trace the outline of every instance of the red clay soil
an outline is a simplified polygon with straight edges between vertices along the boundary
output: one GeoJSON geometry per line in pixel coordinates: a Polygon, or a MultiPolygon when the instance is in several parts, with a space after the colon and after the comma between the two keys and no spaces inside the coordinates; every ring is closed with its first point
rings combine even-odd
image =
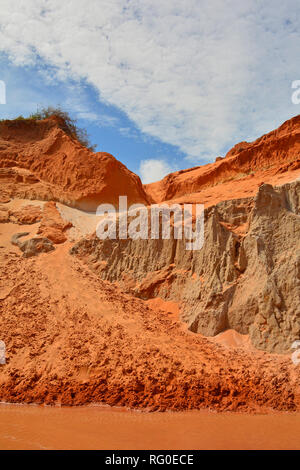
{"type": "Polygon", "coordinates": [[[100,280],[75,258],[68,255],[69,244],[58,245],[55,251],[28,259],[20,257],[17,247],[9,247],[9,235],[15,231],[15,226],[5,224],[6,235],[1,238],[1,257],[2,271],[0,332],[7,346],[7,364],[1,366],[0,385],[0,400],[15,402],[79,405],[94,402],[155,410],[212,408],[217,410],[264,411],[272,410],[300,410],[300,377],[289,356],[271,355],[258,351],[241,348],[229,348],[207,338],[191,333],[174,315],[174,309],[160,310],[158,306],[122,293],[116,286],[100,280]]]}

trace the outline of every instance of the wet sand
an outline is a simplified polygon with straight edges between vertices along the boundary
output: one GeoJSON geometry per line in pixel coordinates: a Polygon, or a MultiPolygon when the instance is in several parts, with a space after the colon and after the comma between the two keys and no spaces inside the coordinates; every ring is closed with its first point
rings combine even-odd
{"type": "Polygon", "coordinates": [[[215,413],[207,411],[149,413],[93,406],[89,407],[52,407],[21,405],[4,405],[0,406],[0,449],[137,449],[300,449],[300,414],[280,413],[265,415],[251,415],[228,413],[215,413]]]}

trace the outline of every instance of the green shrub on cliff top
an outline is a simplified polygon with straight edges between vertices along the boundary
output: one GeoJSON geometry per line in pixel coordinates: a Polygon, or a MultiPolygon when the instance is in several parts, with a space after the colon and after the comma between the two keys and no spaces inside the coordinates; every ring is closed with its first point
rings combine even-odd
{"type": "Polygon", "coordinates": [[[65,111],[64,111],[59,107],[54,107],[50,106],[46,108],[38,108],[37,111],[29,116],[29,119],[37,120],[41,120],[46,119],[52,117],[57,117],[59,126],[63,131],[73,139],[75,139],[90,150],[95,151],[95,145],[91,145],[87,131],[78,127],[77,124],[77,120],[71,118],[69,114],[65,111]]]}
{"type": "Polygon", "coordinates": [[[50,106],[45,108],[38,108],[36,112],[31,114],[27,119],[21,115],[13,120],[1,119],[0,122],[6,123],[11,125],[15,122],[16,126],[18,121],[24,121],[29,123],[32,120],[41,120],[53,117],[57,117],[58,126],[69,136],[73,139],[76,140],[85,147],[95,152],[96,145],[91,145],[87,131],[78,127],[76,119],[72,119],[67,112],[62,110],[59,106],[55,107],[50,106]]]}

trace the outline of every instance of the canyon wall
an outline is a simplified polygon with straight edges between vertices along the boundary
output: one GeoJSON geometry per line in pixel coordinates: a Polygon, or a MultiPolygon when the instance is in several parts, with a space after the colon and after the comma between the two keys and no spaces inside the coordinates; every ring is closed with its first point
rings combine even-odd
{"type": "Polygon", "coordinates": [[[283,352],[289,350],[293,341],[300,338],[300,180],[277,187],[266,184],[261,185],[255,197],[221,202],[205,210],[205,230],[204,245],[201,250],[189,251],[185,249],[186,240],[109,240],[99,240],[96,235],[81,240],[71,249],[71,253],[80,257],[103,279],[118,283],[123,290],[143,299],[159,297],[181,303],[181,319],[187,322],[191,331],[213,336],[229,328],[250,336],[254,347],[274,352],[283,352]]]}

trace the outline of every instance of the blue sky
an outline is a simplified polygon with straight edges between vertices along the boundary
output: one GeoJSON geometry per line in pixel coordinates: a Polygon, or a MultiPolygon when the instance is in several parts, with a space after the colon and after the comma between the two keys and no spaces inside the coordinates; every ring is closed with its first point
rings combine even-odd
{"type": "MultiPolygon", "coordinates": [[[[0,105],[0,119],[5,118],[11,119],[20,115],[27,116],[39,107],[59,105],[78,121],[78,126],[87,129],[91,143],[97,145],[96,151],[104,151],[112,154],[121,161],[131,170],[140,174],[141,162],[150,160],[155,167],[155,161],[160,162],[160,166],[155,170],[163,174],[181,168],[185,154],[175,146],[164,143],[160,140],[141,132],[135,124],[118,108],[103,102],[99,99],[96,89],[84,80],[80,81],[72,80],[58,80],[52,68],[40,60],[38,66],[16,66],[7,58],[6,54],[0,54],[1,79],[6,83],[6,105],[0,105]]],[[[185,167],[189,167],[191,162],[185,161],[185,167]]]]}
{"type": "Polygon", "coordinates": [[[169,172],[209,162],[226,153],[232,145],[242,140],[250,141],[275,128],[285,120],[299,113],[300,106],[292,103],[292,82],[300,79],[299,55],[300,47],[300,4],[298,0],[243,0],[184,0],[151,0],[64,0],[1,0],[0,35],[0,80],[5,81],[7,89],[7,105],[0,104],[0,117],[12,118],[20,114],[27,115],[39,106],[60,105],[78,120],[79,125],[86,128],[98,150],[110,152],[148,182],[159,179],[169,172]]]}

